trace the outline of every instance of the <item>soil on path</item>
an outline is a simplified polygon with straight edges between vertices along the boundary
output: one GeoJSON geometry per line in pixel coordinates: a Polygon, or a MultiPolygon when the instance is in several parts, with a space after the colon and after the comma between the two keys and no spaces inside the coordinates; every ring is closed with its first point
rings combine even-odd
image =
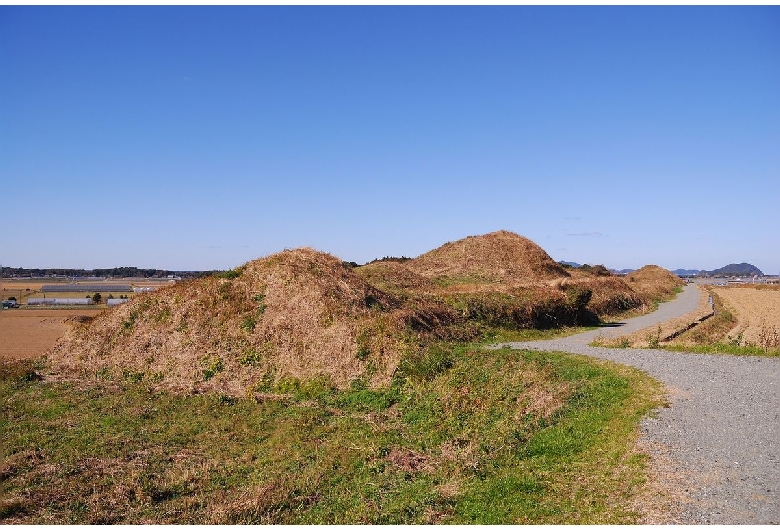
{"type": "Polygon", "coordinates": [[[666,385],[670,406],[657,411],[642,423],[640,449],[652,455],[650,474],[656,494],[642,500],[646,522],[697,524],[780,524],[780,359],[725,355],[698,354],[649,349],[616,349],[592,347],[587,345],[598,337],[627,333],[695,311],[699,295],[695,286],[687,286],[675,300],[660,305],[656,312],[625,321],[620,325],[553,340],[498,344],[518,348],[564,351],[613,361],[637,367],[666,385]]]}

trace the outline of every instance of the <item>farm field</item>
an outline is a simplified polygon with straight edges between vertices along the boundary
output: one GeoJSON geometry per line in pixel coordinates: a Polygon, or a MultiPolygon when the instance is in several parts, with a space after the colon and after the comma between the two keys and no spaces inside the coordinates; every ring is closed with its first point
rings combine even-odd
{"type": "Polygon", "coordinates": [[[38,357],[47,351],[66,331],[70,321],[79,317],[92,317],[100,313],[105,308],[95,309],[12,309],[0,311],[0,359],[26,359],[38,357]]]}
{"type": "Polygon", "coordinates": [[[737,325],[727,334],[733,338],[742,333],[742,342],[761,346],[764,341],[771,340],[772,336],[777,340],[777,336],[780,331],[780,288],[757,287],[725,287],[712,289],[733,312],[737,319],[737,325]]]}
{"type": "Polygon", "coordinates": [[[156,279],[141,279],[137,278],[123,279],[113,279],[101,281],[91,281],[71,282],[62,278],[42,279],[6,279],[0,282],[0,296],[3,300],[13,297],[22,305],[26,304],[29,298],[39,298],[45,296],[55,298],[85,298],[86,292],[75,290],[71,292],[44,293],[41,288],[45,285],[89,284],[91,286],[100,286],[99,292],[104,298],[110,295],[115,297],[126,296],[131,298],[137,293],[113,290],[112,287],[119,285],[129,285],[134,288],[143,288],[158,289],[171,284],[170,280],[156,279]]]}

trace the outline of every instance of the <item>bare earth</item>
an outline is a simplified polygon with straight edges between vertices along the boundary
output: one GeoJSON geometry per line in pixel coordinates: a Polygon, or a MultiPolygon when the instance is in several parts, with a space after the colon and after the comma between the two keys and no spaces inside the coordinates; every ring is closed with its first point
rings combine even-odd
{"type": "Polygon", "coordinates": [[[760,333],[775,330],[780,331],[780,290],[774,290],[738,287],[727,287],[714,289],[725,305],[729,307],[738,319],[738,324],[728,335],[734,337],[741,331],[744,343],[760,344],[760,333]]]}
{"type": "Polygon", "coordinates": [[[95,316],[100,313],[101,309],[9,309],[0,311],[0,358],[22,359],[39,357],[54,345],[57,340],[66,332],[68,325],[67,320],[77,316],[95,316]]]}

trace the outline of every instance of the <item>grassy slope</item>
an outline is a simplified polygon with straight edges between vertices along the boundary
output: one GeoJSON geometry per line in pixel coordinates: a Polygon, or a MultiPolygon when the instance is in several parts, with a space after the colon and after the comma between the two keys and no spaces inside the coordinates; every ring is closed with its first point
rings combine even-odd
{"type": "Polygon", "coordinates": [[[659,403],[659,385],[636,371],[562,354],[509,350],[495,351],[440,345],[404,361],[391,386],[379,391],[359,387],[341,391],[314,382],[304,386],[292,384],[251,400],[214,394],[181,396],[150,392],[142,383],[60,383],[36,380],[24,365],[3,365],[0,387],[2,402],[0,464],[0,517],[7,523],[203,523],[631,523],[637,516],[629,510],[629,498],[642,480],[642,457],[631,454],[638,419],[659,403]]]}

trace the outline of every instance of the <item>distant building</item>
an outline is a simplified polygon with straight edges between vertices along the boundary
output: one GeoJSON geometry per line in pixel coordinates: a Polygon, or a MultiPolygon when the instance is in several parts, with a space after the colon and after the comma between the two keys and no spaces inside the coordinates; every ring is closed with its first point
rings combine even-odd
{"type": "Polygon", "coordinates": [[[115,298],[111,299],[107,299],[107,306],[113,306],[120,305],[129,301],[129,299],[127,298],[115,298]]]}
{"type": "Polygon", "coordinates": [[[32,297],[27,300],[27,306],[34,305],[90,305],[93,303],[91,298],[32,298],[32,297]]]}
{"type": "Polygon", "coordinates": [[[40,290],[42,292],[124,292],[132,292],[133,290],[130,285],[120,284],[112,284],[108,283],[100,284],[80,284],[72,283],[54,284],[43,285],[40,290]]]}

